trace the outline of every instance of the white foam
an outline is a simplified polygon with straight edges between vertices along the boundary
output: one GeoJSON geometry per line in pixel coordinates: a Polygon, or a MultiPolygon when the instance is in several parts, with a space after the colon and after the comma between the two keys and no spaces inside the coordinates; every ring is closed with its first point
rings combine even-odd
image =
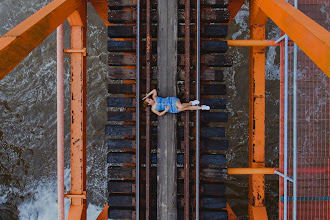
{"type": "MultiPolygon", "coordinates": [[[[238,37],[246,33],[246,31],[248,27],[248,23],[249,11],[248,5],[249,4],[245,3],[237,14],[234,19],[237,25],[239,25],[239,26],[238,30],[234,33],[233,33],[231,38],[234,40],[238,37]]],[[[248,35],[246,35],[245,38],[246,40],[248,37],[248,35]]]]}
{"type": "MultiPolygon", "coordinates": [[[[58,218],[57,190],[57,180],[52,178],[47,182],[40,182],[36,188],[30,191],[33,195],[33,199],[28,199],[18,206],[19,214],[19,218],[22,220],[43,220],[47,219],[52,220],[57,220],[58,218]]],[[[87,211],[87,219],[95,220],[103,208],[93,204],[89,204],[87,211]]],[[[68,190],[70,186],[70,169],[65,169],[65,186],[68,190]]],[[[67,219],[70,203],[70,199],[65,199],[65,214],[67,219]]]]}

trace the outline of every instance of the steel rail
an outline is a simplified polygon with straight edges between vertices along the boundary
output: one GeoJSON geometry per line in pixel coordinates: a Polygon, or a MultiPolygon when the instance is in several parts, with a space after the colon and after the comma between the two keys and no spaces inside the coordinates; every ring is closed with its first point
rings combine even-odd
{"type": "MultiPolygon", "coordinates": [[[[297,207],[297,45],[298,44],[294,43],[294,47],[293,68],[293,181],[293,220],[297,219],[296,213],[297,207]]],[[[294,0],[294,7],[297,8],[298,4],[297,0],[294,0]]]]}
{"type": "MultiPolygon", "coordinates": [[[[189,128],[190,130],[189,123],[189,119],[190,115],[189,111],[185,111],[185,117],[184,140],[184,144],[185,148],[184,153],[184,195],[184,218],[185,220],[189,220],[190,219],[189,214],[189,204],[190,204],[189,200],[190,194],[189,186],[190,162],[190,158],[189,135],[190,135],[189,128]]],[[[186,0],[185,3],[185,99],[188,104],[190,97],[190,0],[186,0]]]]}
{"type": "MultiPolygon", "coordinates": [[[[200,174],[199,176],[200,169],[199,165],[200,161],[200,110],[197,110],[196,113],[196,220],[199,220],[199,184],[200,186],[199,182],[200,174]]],[[[197,0],[196,11],[197,17],[196,21],[197,27],[196,26],[197,38],[196,36],[197,43],[196,50],[197,54],[196,59],[196,99],[200,101],[200,2],[201,1],[197,0]]]]}
{"type": "MultiPolygon", "coordinates": [[[[151,26],[151,7],[150,0],[146,0],[146,94],[151,90],[150,85],[151,81],[150,77],[151,67],[151,51],[152,47],[151,26]]],[[[150,219],[150,198],[151,200],[150,193],[150,140],[150,108],[147,108],[146,111],[146,220],[150,219]]]]}
{"type": "Polygon", "coordinates": [[[139,196],[140,190],[139,191],[140,186],[139,181],[140,175],[139,171],[140,165],[139,150],[140,152],[140,128],[139,130],[140,122],[139,118],[140,114],[140,0],[137,0],[137,15],[136,24],[137,28],[136,45],[136,76],[136,220],[139,220],[140,210],[139,212],[140,206],[140,194],[139,196]]]}
{"type": "Polygon", "coordinates": [[[63,24],[60,24],[57,28],[57,166],[58,188],[58,220],[65,220],[64,195],[64,89],[63,66],[63,24]]]}

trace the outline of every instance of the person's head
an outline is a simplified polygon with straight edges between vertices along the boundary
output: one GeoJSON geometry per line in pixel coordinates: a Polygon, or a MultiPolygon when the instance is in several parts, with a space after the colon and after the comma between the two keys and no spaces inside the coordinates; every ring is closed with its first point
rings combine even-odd
{"type": "Polygon", "coordinates": [[[143,107],[146,108],[150,105],[153,105],[155,102],[156,101],[151,98],[146,98],[143,103],[143,107]]]}

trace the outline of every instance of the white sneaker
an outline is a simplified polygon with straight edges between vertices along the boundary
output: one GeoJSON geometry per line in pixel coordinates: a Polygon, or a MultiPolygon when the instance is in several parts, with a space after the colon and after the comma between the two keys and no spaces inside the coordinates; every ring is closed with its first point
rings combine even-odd
{"type": "Polygon", "coordinates": [[[202,110],[210,110],[210,106],[204,105],[200,106],[202,107],[202,110]]]}
{"type": "Polygon", "coordinates": [[[190,101],[190,103],[194,106],[198,105],[200,102],[197,100],[193,100],[195,101],[190,101]]]}

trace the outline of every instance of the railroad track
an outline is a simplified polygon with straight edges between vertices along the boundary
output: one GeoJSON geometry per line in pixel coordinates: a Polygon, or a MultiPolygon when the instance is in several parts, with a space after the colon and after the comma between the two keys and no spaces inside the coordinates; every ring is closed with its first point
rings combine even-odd
{"type": "MultiPolygon", "coordinates": [[[[142,0],[138,11],[137,0],[108,0],[110,25],[108,30],[109,72],[108,101],[107,99],[108,114],[105,132],[108,137],[108,191],[109,219],[157,219],[157,118],[155,114],[150,114],[150,110],[144,111],[138,102],[145,92],[157,87],[157,2],[153,0],[142,0]]],[[[228,0],[202,0],[199,9],[195,1],[178,0],[178,90],[179,98],[183,101],[188,101],[200,97],[201,104],[211,105],[212,111],[200,111],[200,117],[196,117],[196,112],[188,112],[180,113],[178,117],[178,140],[177,161],[178,165],[177,196],[178,219],[196,219],[196,213],[203,219],[227,219],[227,212],[221,209],[226,206],[224,177],[226,179],[226,160],[225,151],[228,147],[228,142],[225,138],[225,131],[223,125],[229,119],[226,111],[226,87],[224,80],[223,67],[232,66],[232,57],[223,54],[227,49],[227,43],[219,40],[227,35],[228,26],[224,24],[229,21],[228,0]],[[198,38],[196,30],[200,30],[200,50],[195,46],[198,38]],[[198,10],[200,10],[200,27],[196,23],[198,10]],[[200,127],[200,138],[196,138],[196,127],[200,127]],[[196,169],[199,175],[196,182],[196,169]],[[195,59],[199,54],[201,59],[195,59]],[[198,150],[196,159],[196,145],[198,150]],[[197,85],[201,90],[196,90],[197,85]]]]}

